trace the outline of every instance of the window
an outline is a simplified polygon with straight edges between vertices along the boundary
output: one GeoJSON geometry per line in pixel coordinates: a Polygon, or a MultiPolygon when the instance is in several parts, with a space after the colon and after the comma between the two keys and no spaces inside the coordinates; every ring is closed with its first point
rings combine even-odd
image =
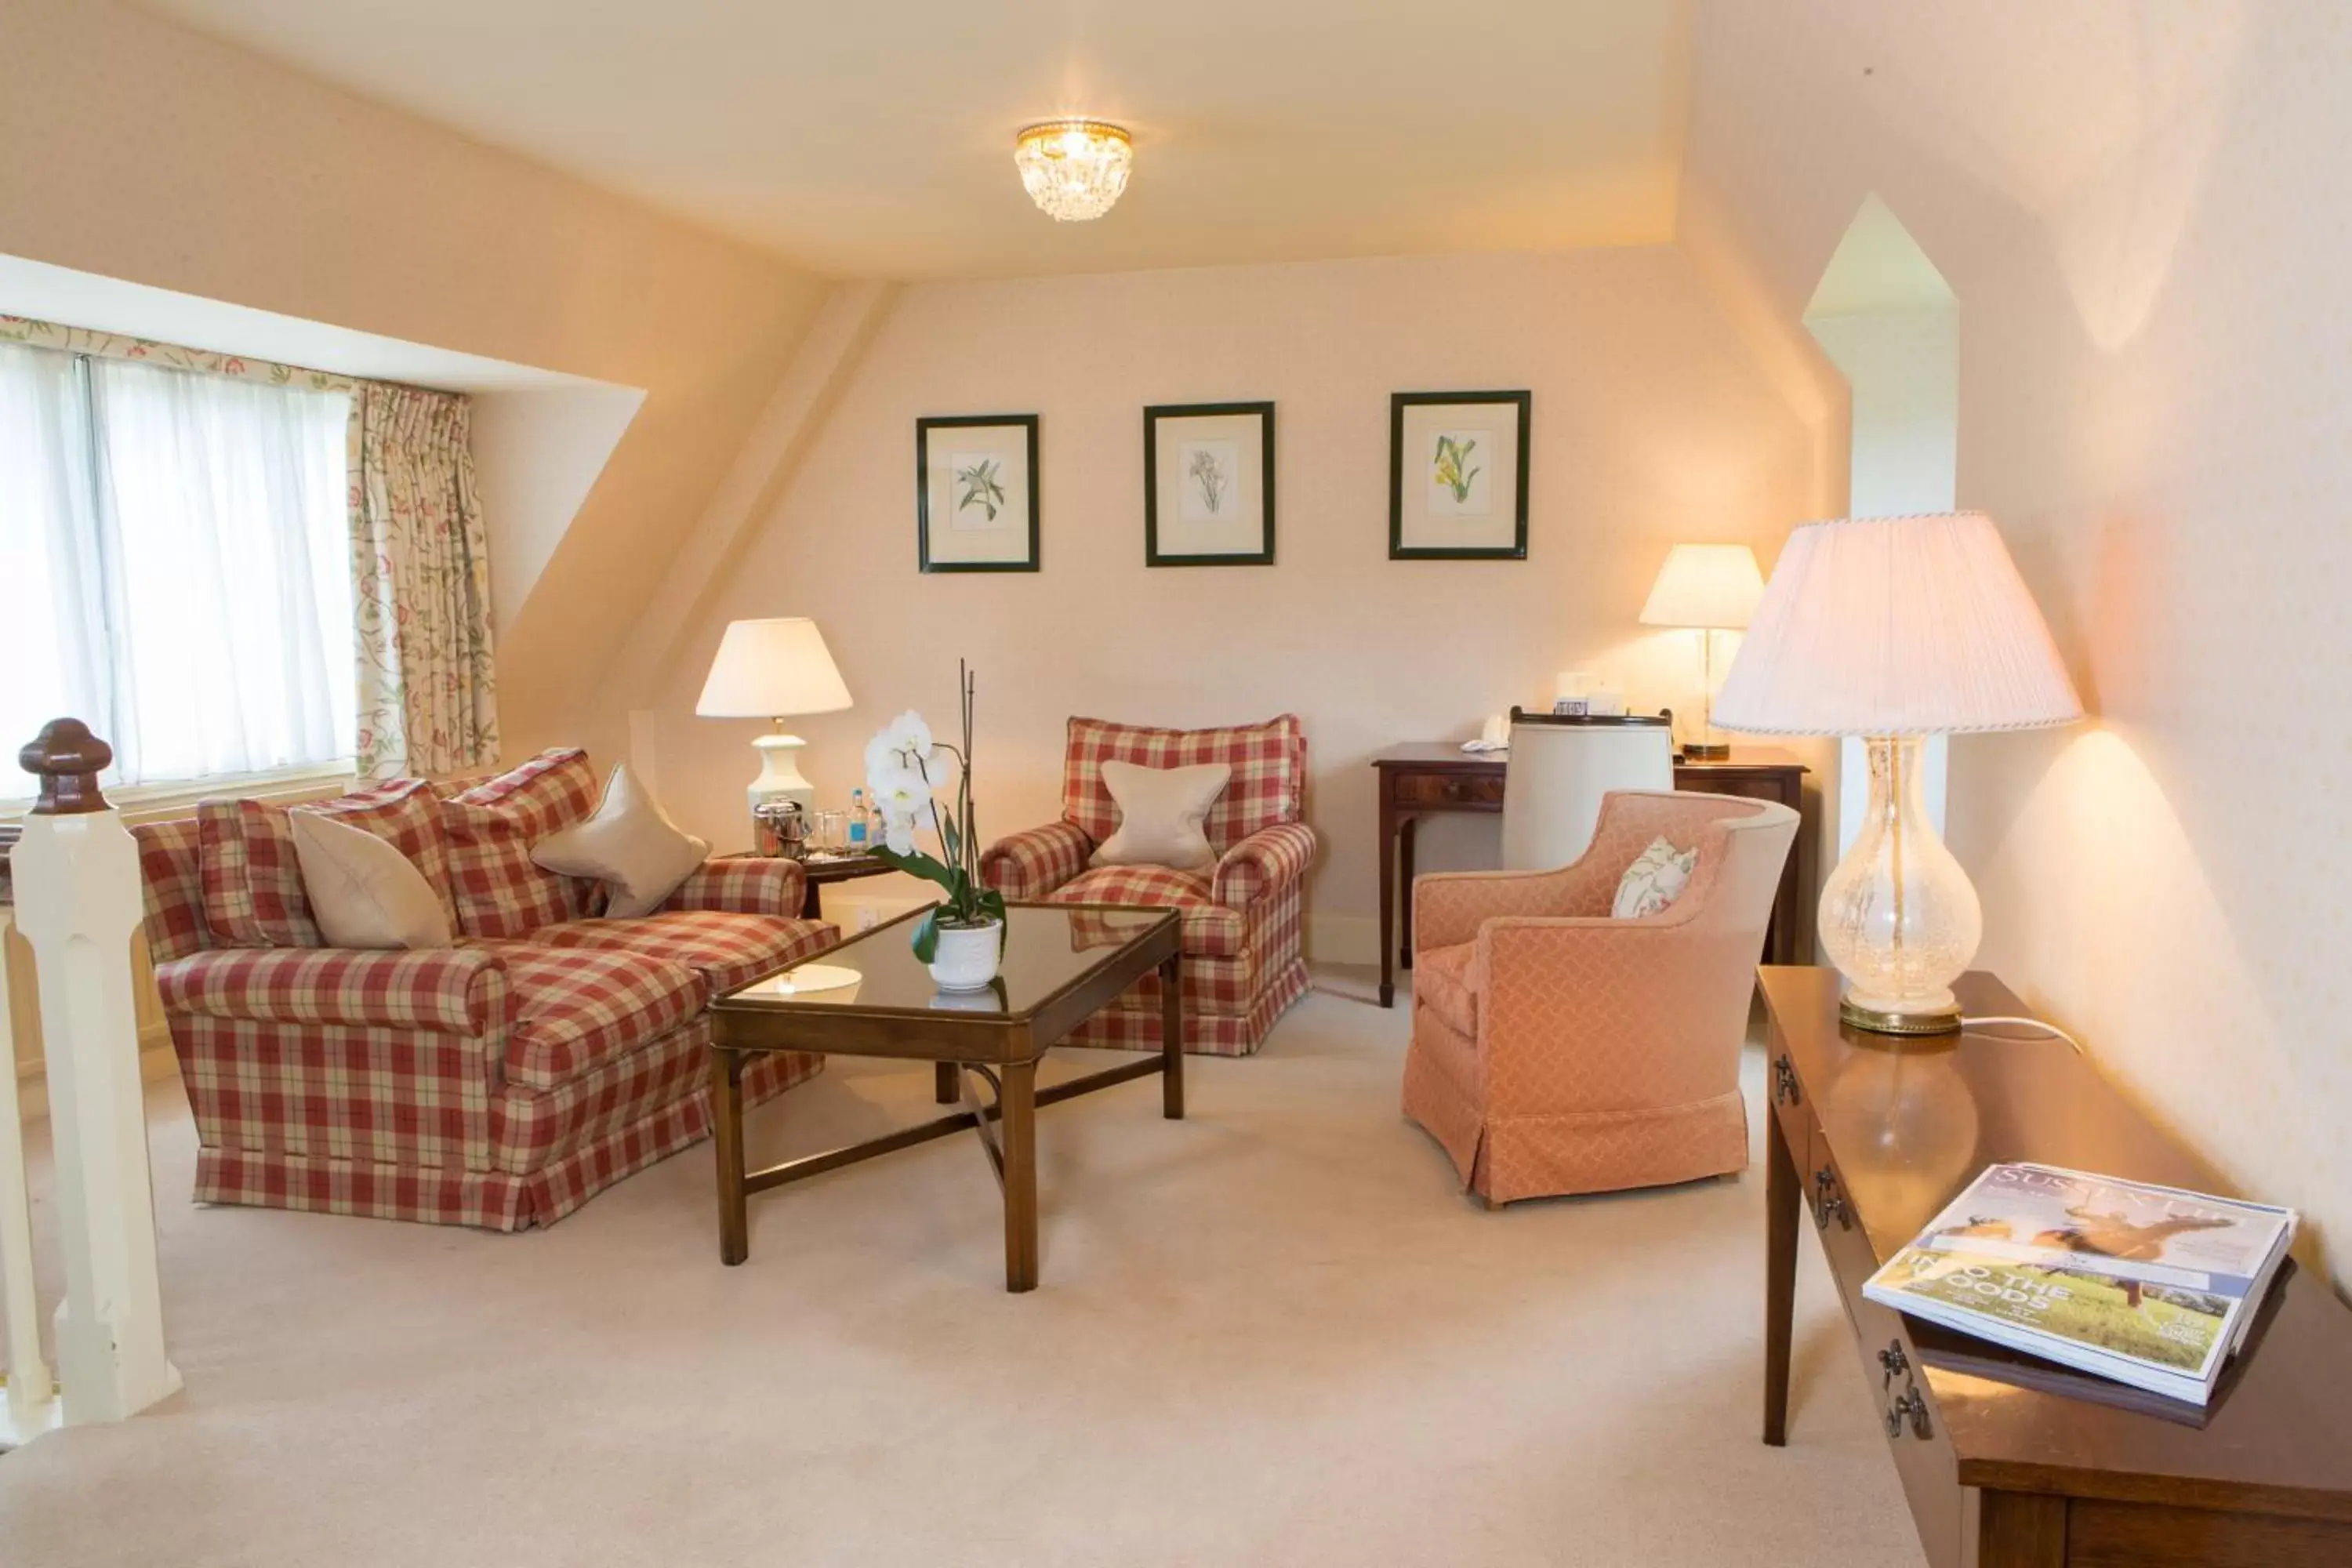
{"type": "MultiPolygon", "coordinates": [[[[356,732],[353,616],[346,491],[348,395],[189,373],[146,363],[0,344],[0,752],[10,754],[52,717],[83,717],[116,751],[109,783],[131,785],[331,765],[353,754],[356,732]]],[[[1,778],[0,796],[30,793],[1,778]]]]}

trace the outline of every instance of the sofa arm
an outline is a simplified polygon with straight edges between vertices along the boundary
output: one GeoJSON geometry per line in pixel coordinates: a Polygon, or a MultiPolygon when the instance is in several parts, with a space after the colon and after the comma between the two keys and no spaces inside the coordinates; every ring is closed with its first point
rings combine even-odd
{"type": "Polygon", "coordinates": [[[157,985],[166,1015],[196,1015],[241,1021],[418,1030],[470,1037],[487,1036],[504,1025],[508,985],[503,961],[479,948],[393,951],[311,948],[213,949],[163,963],[154,969],[157,985]]]}
{"type": "Polygon", "coordinates": [[[1082,829],[1064,820],[1016,833],[987,847],[981,860],[982,880],[1011,900],[1037,900],[1077,876],[1084,869],[1094,845],[1082,829]]]}
{"type": "Polygon", "coordinates": [[[1213,900],[1223,908],[1244,910],[1266,890],[1299,881],[1313,865],[1318,844],[1313,830],[1302,822],[1278,824],[1247,836],[1234,844],[1218,861],[1213,874],[1213,900]]]}
{"type": "Polygon", "coordinates": [[[698,911],[754,914],[801,918],[805,892],[805,871],[800,861],[782,857],[742,856],[709,859],[695,870],[660,906],[657,912],[698,911]]]}

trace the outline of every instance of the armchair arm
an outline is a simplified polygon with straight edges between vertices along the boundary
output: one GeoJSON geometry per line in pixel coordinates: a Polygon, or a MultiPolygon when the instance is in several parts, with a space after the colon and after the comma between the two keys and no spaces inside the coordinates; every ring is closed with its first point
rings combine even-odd
{"type": "Polygon", "coordinates": [[[1463,943],[1478,937],[1483,922],[1496,919],[1528,918],[1555,919],[1606,916],[1619,875],[1589,858],[1559,869],[1538,872],[1473,872],[1422,874],[1412,887],[1414,952],[1463,943]]]}
{"type": "Polygon", "coordinates": [[[1289,822],[1262,829],[1237,841],[1215,865],[1212,897],[1219,905],[1234,910],[1245,909],[1267,889],[1297,881],[1312,868],[1318,846],[1314,831],[1302,822],[1289,822]]]}
{"type": "Polygon", "coordinates": [[[983,881],[1013,900],[1039,899],[1078,875],[1085,868],[1093,843],[1079,827],[1064,820],[1013,834],[985,849],[980,865],[983,881]]]}
{"type": "Polygon", "coordinates": [[[800,862],[790,858],[743,856],[709,859],[698,868],[659,906],[659,912],[702,911],[801,917],[805,893],[805,870],[800,862]]]}
{"type": "Polygon", "coordinates": [[[469,1037],[487,1036],[504,1024],[508,987],[503,961],[494,953],[479,948],[389,951],[311,948],[211,949],[156,966],[155,978],[166,1014],[189,1014],[254,1022],[411,1029],[469,1037]]]}

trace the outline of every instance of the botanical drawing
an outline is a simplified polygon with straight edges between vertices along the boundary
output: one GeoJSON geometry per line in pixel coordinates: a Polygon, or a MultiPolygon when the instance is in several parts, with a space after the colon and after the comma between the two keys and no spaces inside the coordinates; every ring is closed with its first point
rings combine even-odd
{"type": "Polygon", "coordinates": [[[992,524],[1006,503],[1003,460],[993,456],[958,456],[950,462],[955,490],[954,515],[961,522],[967,509],[977,507],[983,510],[985,521],[992,524]]]}
{"type": "Polygon", "coordinates": [[[1192,451],[1187,478],[1198,488],[1202,506],[1211,514],[1221,513],[1222,500],[1229,483],[1228,476],[1221,469],[1214,452],[1205,447],[1196,447],[1192,451]]]}
{"type": "Polygon", "coordinates": [[[1482,468],[1472,466],[1472,454],[1478,444],[1475,437],[1462,438],[1441,433],[1437,437],[1433,477],[1436,482],[1450,489],[1456,505],[1467,502],[1472,484],[1482,468]]]}

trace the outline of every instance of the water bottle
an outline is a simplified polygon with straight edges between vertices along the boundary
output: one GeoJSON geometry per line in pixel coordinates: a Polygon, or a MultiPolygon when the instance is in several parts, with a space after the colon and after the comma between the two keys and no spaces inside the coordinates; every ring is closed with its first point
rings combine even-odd
{"type": "Polygon", "coordinates": [[[868,846],[867,813],[865,802],[865,793],[862,788],[853,788],[847,828],[848,845],[851,853],[864,853],[868,846]]]}

